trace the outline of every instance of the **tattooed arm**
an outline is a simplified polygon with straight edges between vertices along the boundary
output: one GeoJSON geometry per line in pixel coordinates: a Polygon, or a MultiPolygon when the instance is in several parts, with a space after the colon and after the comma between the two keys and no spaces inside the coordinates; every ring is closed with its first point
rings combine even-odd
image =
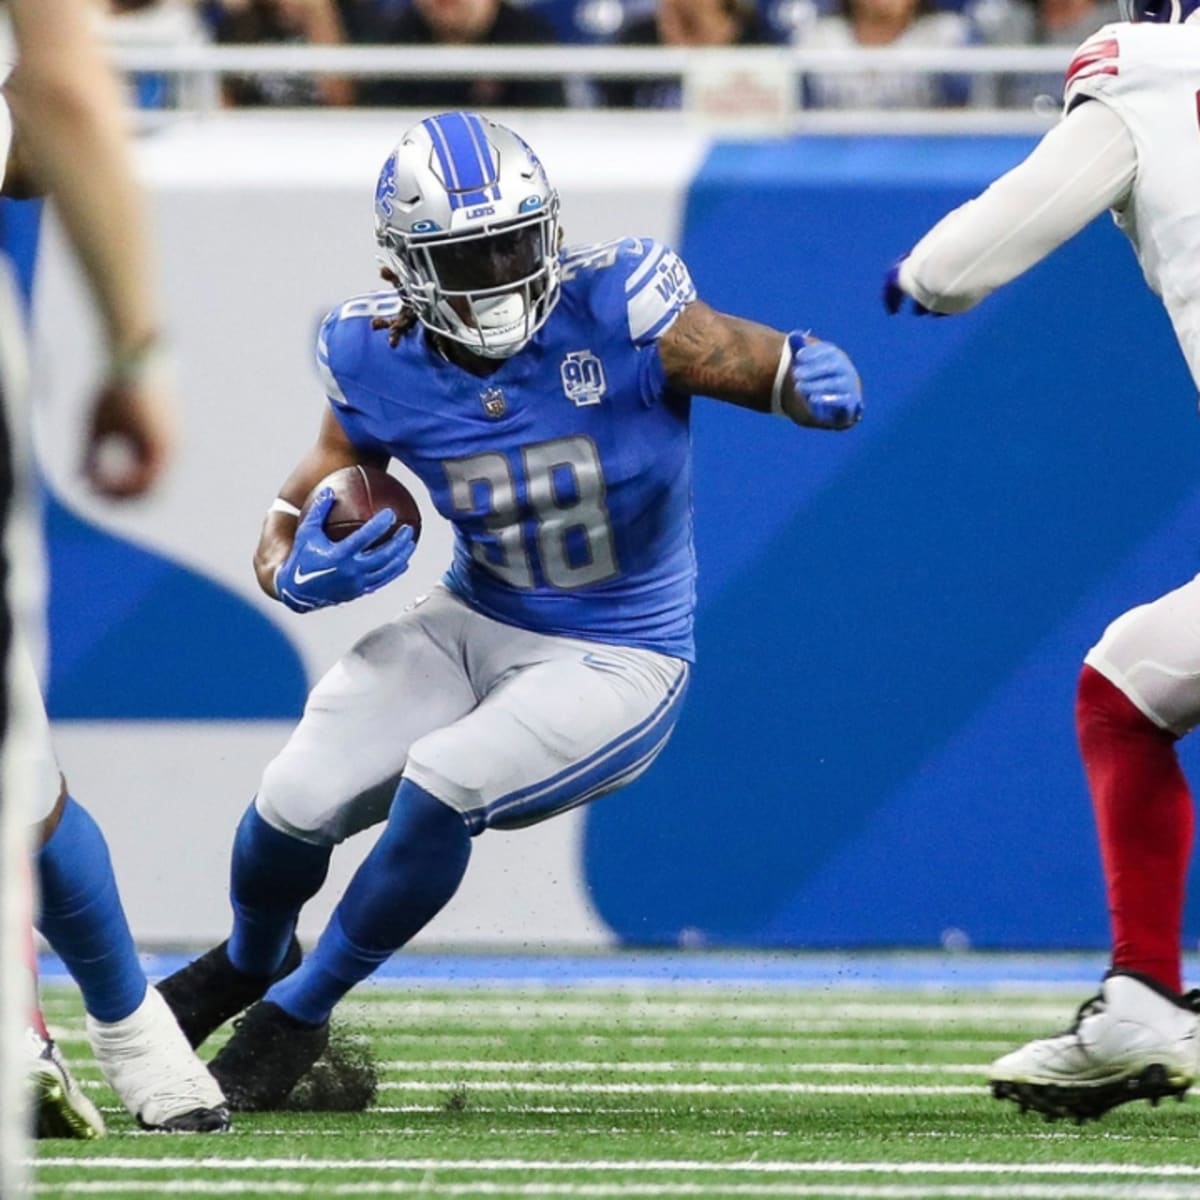
{"type": "MultiPolygon", "coordinates": [[[[771,411],[772,391],[786,341],[785,335],[764,325],[719,313],[698,299],[688,305],[658,342],[660,356],[669,382],[676,390],[689,394],[701,394],[763,412],[771,411]]],[[[792,391],[789,380],[786,390],[792,391]]]]}
{"type": "Polygon", "coordinates": [[[668,383],[679,392],[705,395],[757,411],[783,413],[800,425],[837,429],[848,428],[861,417],[861,389],[850,360],[833,345],[796,333],[787,335],[751,321],[723,314],[698,300],[688,305],[657,343],[668,383]]]}

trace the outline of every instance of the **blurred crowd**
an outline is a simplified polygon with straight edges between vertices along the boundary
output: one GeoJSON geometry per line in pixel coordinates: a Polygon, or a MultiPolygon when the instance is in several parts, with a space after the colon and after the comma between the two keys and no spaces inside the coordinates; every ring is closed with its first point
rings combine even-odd
{"type": "MultiPolygon", "coordinates": [[[[1101,26],[1118,18],[1116,0],[112,0],[114,39],[119,42],[408,46],[603,44],[691,47],[793,45],[806,48],[1076,45],[1101,26]]],[[[229,106],[298,105],[406,106],[425,109],[583,106],[669,108],[681,105],[680,78],[626,79],[348,78],[329,75],[248,75],[223,78],[221,100],[229,106]]],[[[1018,108],[1058,102],[1062,76],[986,76],[880,71],[840,73],[808,71],[799,84],[804,107],[849,109],[951,107],[969,104],[1018,108]]],[[[142,104],[170,104],[162,82],[148,76],[137,81],[142,104]]]]}

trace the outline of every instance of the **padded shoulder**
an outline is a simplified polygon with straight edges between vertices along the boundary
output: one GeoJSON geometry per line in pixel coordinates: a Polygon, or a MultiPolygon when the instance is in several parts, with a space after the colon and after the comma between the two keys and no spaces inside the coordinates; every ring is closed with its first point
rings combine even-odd
{"type": "Polygon", "coordinates": [[[587,291],[591,312],[600,320],[622,319],[627,327],[630,339],[637,346],[647,345],[662,335],[671,325],[685,306],[696,298],[696,291],[687,267],[675,252],[658,241],[648,238],[627,238],[610,242],[571,248],[564,252],[562,263],[563,286],[587,291]]]}
{"type": "Polygon", "coordinates": [[[400,298],[393,289],[353,297],[328,313],[322,321],[318,335],[316,351],[317,368],[327,395],[334,404],[345,405],[349,402],[346,389],[355,385],[369,384],[367,377],[374,354],[387,345],[386,335],[372,329],[372,320],[377,317],[391,318],[398,315],[402,307],[400,298]]]}

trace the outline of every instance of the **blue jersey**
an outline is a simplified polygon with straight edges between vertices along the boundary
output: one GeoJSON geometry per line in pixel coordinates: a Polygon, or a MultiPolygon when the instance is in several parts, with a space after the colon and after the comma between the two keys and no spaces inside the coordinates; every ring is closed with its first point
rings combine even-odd
{"type": "Polygon", "coordinates": [[[324,319],[318,345],[318,364],[334,413],[354,446],[399,459],[424,482],[438,511],[454,525],[456,551],[444,582],[464,601],[493,619],[538,632],[640,647],[692,659],[696,571],[692,527],[690,399],[669,390],[655,342],[696,294],[685,266],[672,251],[651,240],[630,239],[563,252],[561,299],[533,340],[482,378],[444,360],[419,325],[392,349],[385,333],[372,331],[371,319],[398,310],[394,290],[351,299],[324,319]]]}

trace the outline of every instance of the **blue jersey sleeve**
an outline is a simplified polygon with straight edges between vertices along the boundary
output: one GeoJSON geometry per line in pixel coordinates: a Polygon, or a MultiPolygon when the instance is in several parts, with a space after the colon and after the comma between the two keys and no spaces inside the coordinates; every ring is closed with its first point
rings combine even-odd
{"type": "Polygon", "coordinates": [[[623,245],[618,264],[624,267],[624,308],[631,341],[640,348],[650,345],[670,328],[686,306],[697,298],[696,290],[686,265],[674,250],[652,239],[630,239],[623,245]]]}
{"type": "Polygon", "coordinates": [[[374,356],[379,350],[378,340],[387,336],[371,328],[374,317],[392,317],[400,312],[400,301],[394,290],[354,297],[328,313],[320,325],[316,349],[317,370],[332,410],[352,443],[361,448],[375,451],[387,449],[378,427],[381,393],[369,383],[374,356]]]}
{"type": "Polygon", "coordinates": [[[564,255],[562,273],[563,283],[584,282],[590,290],[592,316],[606,324],[614,319],[620,322],[634,346],[640,349],[650,346],[668,330],[686,306],[696,299],[696,291],[686,264],[672,249],[651,238],[627,238],[610,242],[570,248],[564,255]]]}

